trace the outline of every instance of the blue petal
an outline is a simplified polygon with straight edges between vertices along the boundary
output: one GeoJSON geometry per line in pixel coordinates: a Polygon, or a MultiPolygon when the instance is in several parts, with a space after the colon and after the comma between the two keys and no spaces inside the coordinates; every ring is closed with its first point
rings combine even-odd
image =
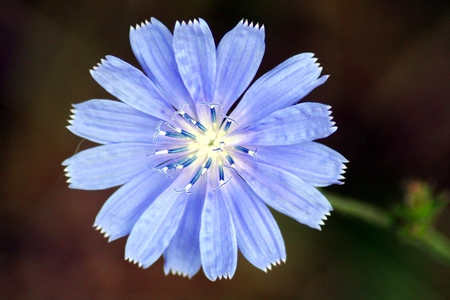
{"type": "Polygon", "coordinates": [[[108,92],[130,106],[157,118],[170,121],[170,116],[173,111],[173,109],[149,78],[139,70],[127,63],[113,56],[107,56],[98,67],[94,67],[91,71],[92,77],[108,92]]]}
{"type": "Polygon", "coordinates": [[[201,215],[205,197],[206,185],[204,181],[200,180],[195,186],[195,191],[189,196],[183,217],[179,224],[178,229],[168,247],[164,253],[165,262],[164,269],[166,275],[170,272],[191,278],[193,276],[198,272],[201,266],[200,247],[199,236],[201,221],[201,215]]]}
{"type": "Polygon", "coordinates": [[[78,153],[64,161],[62,165],[66,166],[65,171],[67,175],[70,188],[89,190],[100,190],[123,184],[145,170],[149,169],[149,165],[153,165],[153,162],[157,159],[162,159],[155,156],[147,156],[151,153],[156,150],[154,145],[140,144],[128,144],[122,143],[120,144],[112,144],[95,147],[78,153]]]}
{"type": "Polygon", "coordinates": [[[253,84],[244,95],[244,96],[230,116],[239,122],[239,127],[244,128],[264,118],[275,111],[293,104],[297,102],[308,94],[311,90],[325,82],[328,76],[323,76],[319,78],[322,68],[319,67],[312,53],[304,53],[292,57],[279,65],[264,75],[253,84]]]}
{"type": "Polygon", "coordinates": [[[143,213],[163,191],[167,189],[172,184],[173,180],[162,174],[151,170],[147,170],[129,181],[116,191],[105,203],[96,217],[94,225],[97,229],[101,230],[110,241],[114,240],[129,234],[137,221],[143,213]]]}
{"type": "Polygon", "coordinates": [[[250,162],[240,159],[235,165],[242,165],[239,169],[244,179],[258,196],[268,205],[280,212],[296,220],[301,223],[313,228],[320,229],[320,225],[324,225],[322,219],[325,219],[327,214],[332,210],[330,203],[319,191],[296,176],[279,168],[268,165],[264,165],[254,162],[250,162]]]}
{"type": "MultiPolygon", "coordinates": [[[[257,157],[258,163],[268,164],[274,166],[278,166],[302,179],[307,183],[314,186],[327,186],[333,184],[342,184],[341,180],[345,178],[341,175],[346,171],[345,163],[348,162],[342,155],[328,147],[318,143],[312,142],[307,142],[299,144],[286,146],[258,146],[258,150],[257,157]]],[[[250,157],[251,161],[254,159],[250,157]]]]}
{"type": "Polygon", "coordinates": [[[170,187],[165,190],[150,206],[142,215],[136,223],[131,232],[128,238],[125,251],[125,255],[126,259],[138,264],[143,267],[146,268],[153,264],[162,254],[169,244],[176,232],[184,211],[187,199],[186,193],[175,193],[174,188],[182,184],[183,176],[179,176],[170,187]]]}
{"type": "Polygon", "coordinates": [[[233,218],[236,229],[237,240],[238,246],[244,257],[257,267],[264,271],[271,268],[271,264],[276,264],[286,260],[286,255],[284,243],[280,230],[275,220],[267,207],[264,203],[251,189],[245,182],[236,176],[236,180],[231,180],[226,187],[220,190],[224,193],[224,198],[227,203],[233,218]]]}
{"type": "MultiPolygon", "coordinates": [[[[212,187],[208,186],[204,205],[202,215],[200,234],[200,243],[201,259],[204,272],[207,278],[214,282],[218,278],[231,278],[236,270],[237,260],[237,245],[235,229],[231,214],[220,192],[214,191],[212,187]]],[[[217,182],[215,179],[213,182],[217,182]]]]}
{"type": "Polygon", "coordinates": [[[226,113],[231,106],[236,100],[246,89],[254,77],[259,67],[265,50],[264,37],[264,26],[260,26],[251,24],[243,20],[236,25],[237,26],[223,37],[218,46],[217,53],[217,70],[214,94],[214,101],[222,104],[222,112],[226,113]]]}
{"type": "Polygon", "coordinates": [[[177,65],[184,83],[197,106],[197,111],[202,122],[208,115],[205,113],[209,112],[203,107],[200,107],[201,103],[206,102],[213,102],[213,92],[214,80],[216,72],[216,51],[213,36],[207,24],[204,20],[200,19],[199,20],[189,21],[187,25],[184,21],[180,24],[178,21],[175,26],[173,43],[177,65]]]}
{"type": "Polygon", "coordinates": [[[99,100],[95,99],[74,105],[72,120],[69,121],[71,125],[67,127],[70,131],[79,136],[101,144],[116,143],[152,143],[152,135],[149,130],[153,129],[156,130],[159,120],[141,112],[121,102],[108,100],[99,100]]]}
{"type": "Polygon", "coordinates": [[[180,107],[183,103],[193,104],[192,100],[180,76],[175,59],[173,47],[173,37],[169,30],[160,22],[156,19],[152,17],[151,22],[147,22],[130,29],[130,40],[133,51],[137,59],[150,79],[156,86],[164,97],[176,108],[180,107]]]}
{"type": "Polygon", "coordinates": [[[317,103],[302,103],[297,105],[291,106],[278,110],[247,129],[237,131],[236,133],[230,134],[231,145],[288,145],[300,143],[326,137],[333,133],[337,128],[330,115],[329,106],[317,103]]]}

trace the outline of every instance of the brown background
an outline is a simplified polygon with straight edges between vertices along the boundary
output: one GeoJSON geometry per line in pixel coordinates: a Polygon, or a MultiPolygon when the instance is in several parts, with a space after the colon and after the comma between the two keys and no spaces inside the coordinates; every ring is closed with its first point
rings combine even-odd
{"type": "MultiPolygon", "coordinates": [[[[90,76],[88,70],[109,53],[138,66],[128,43],[128,27],[154,16],[172,29],[175,21],[202,17],[209,23],[217,41],[243,17],[265,24],[267,49],[258,77],[295,53],[310,51],[316,54],[330,80],[307,97],[307,101],[316,101],[332,105],[339,131],[323,142],[344,154],[350,161],[346,184],[330,190],[386,208],[401,202],[403,185],[407,179],[425,179],[440,189],[450,189],[450,5],[448,1],[307,0],[303,1],[236,0],[224,1],[65,0],[18,1],[0,1],[0,156],[0,299],[450,299],[449,269],[415,249],[401,243],[394,235],[333,213],[322,232],[310,229],[276,213],[286,242],[288,262],[266,274],[253,267],[241,257],[234,280],[210,283],[200,271],[192,280],[162,274],[162,260],[145,271],[123,260],[125,238],[109,244],[92,226],[96,213],[113,190],[92,192],[68,190],[60,163],[75,152],[80,139],[65,129],[71,104],[94,98],[109,98],[90,76]]],[[[450,236],[449,209],[446,209],[436,224],[441,231],[450,236]]],[[[82,149],[93,145],[84,141],[82,149]]]]}

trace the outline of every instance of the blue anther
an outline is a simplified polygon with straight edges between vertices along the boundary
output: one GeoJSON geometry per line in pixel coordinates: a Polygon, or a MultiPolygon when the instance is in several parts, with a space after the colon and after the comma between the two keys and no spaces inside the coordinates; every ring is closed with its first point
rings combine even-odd
{"type": "Polygon", "coordinates": [[[174,118],[176,114],[177,116],[177,114],[183,117],[187,122],[196,127],[197,127],[204,132],[208,132],[207,128],[200,123],[194,119],[189,115],[183,111],[183,109],[185,106],[189,106],[189,104],[185,103],[180,107],[180,109],[173,114],[172,115],[172,121],[174,118]]]}
{"type": "Polygon", "coordinates": [[[181,133],[184,137],[190,138],[194,140],[196,140],[196,136],[195,135],[188,132],[184,130],[182,130],[181,133]]]}
{"type": "Polygon", "coordinates": [[[199,168],[195,175],[191,180],[183,189],[179,190],[178,191],[175,187],[174,190],[175,192],[179,193],[186,192],[186,194],[191,194],[190,190],[192,187],[197,181],[202,174],[202,168],[199,168]]]}
{"type": "Polygon", "coordinates": [[[197,127],[204,132],[207,132],[208,131],[206,127],[204,127],[201,123],[197,122],[196,122],[195,126],[197,127]]]}
{"type": "Polygon", "coordinates": [[[212,123],[215,124],[217,123],[217,116],[215,108],[211,108],[211,115],[212,123]]]}
{"type": "Polygon", "coordinates": [[[168,132],[161,130],[161,126],[163,122],[164,121],[162,121],[158,123],[157,128],[157,132],[154,134],[153,139],[154,144],[156,139],[159,135],[175,138],[184,138],[188,137],[188,136],[181,134],[182,130],[177,128],[174,126],[166,122],[165,124],[169,127],[175,130],[177,132],[168,132]]]}
{"type": "Polygon", "coordinates": [[[233,159],[230,155],[226,155],[226,157],[230,165],[230,166],[234,168],[235,164],[234,160],[233,159]]]}
{"type": "Polygon", "coordinates": [[[239,146],[234,146],[234,149],[249,155],[253,157],[256,160],[257,149],[254,150],[256,151],[252,151],[245,147],[239,146]]]}
{"type": "Polygon", "coordinates": [[[210,165],[211,167],[212,162],[212,158],[208,158],[208,159],[204,168],[207,169],[209,169],[210,165]]]}
{"type": "Polygon", "coordinates": [[[182,161],[177,163],[177,168],[185,168],[189,166],[191,164],[197,159],[197,155],[195,155],[192,157],[183,159],[182,161]]]}
{"type": "Polygon", "coordinates": [[[233,119],[222,113],[219,114],[222,116],[225,120],[226,118],[225,128],[222,130],[226,133],[230,127],[232,122],[236,124],[237,126],[238,124],[238,122],[233,119]]]}
{"type": "MultiPolygon", "coordinates": [[[[201,174],[202,176],[206,174],[206,173],[210,167],[212,163],[212,158],[208,158],[207,162],[206,163],[203,167],[201,171],[201,174]]],[[[206,176],[204,176],[205,181],[207,181],[206,176]]]]}
{"type": "Polygon", "coordinates": [[[174,153],[178,153],[183,152],[188,150],[190,148],[187,146],[183,147],[171,149],[168,149],[168,153],[170,154],[174,153]]]}
{"type": "Polygon", "coordinates": [[[201,175],[202,173],[202,168],[199,168],[199,169],[193,178],[191,179],[190,184],[193,185],[194,185],[201,175]]]}
{"type": "Polygon", "coordinates": [[[185,138],[186,136],[180,133],[174,132],[166,132],[165,131],[164,136],[176,138],[185,138]]]}
{"type": "Polygon", "coordinates": [[[246,154],[248,153],[249,149],[241,146],[234,146],[234,150],[235,149],[246,154]]]}
{"type": "Polygon", "coordinates": [[[227,121],[223,130],[225,132],[227,132],[229,129],[231,125],[231,121],[227,121]]]}
{"type": "Polygon", "coordinates": [[[194,126],[196,126],[197,122],[196,120],[195,120],[187,114],[185,113],[181,116],[191,124],[194,126]]]}
{"type": "Polygon", "coordinates": [[[200,104],[203,105],[208,105],[210,107],[211,113],[211,119],[213,124],[217,124],[217,115],[215,107],[217,107],[221,108],[222,106],[221,104],[217,103],[212,103],[204,102],[200,104]]]}
{"type": "Polygon", "coordinates": [[[223,181],[224,179],[224,174],[223,165],[219,165],[219,181],[223,181]]]}
{"type": "Polygon", "coordinates": [[[171,163],[166,166],[168,170],[169,169],[173,169],[176,168],[177,164],[175,163],[171,163]]]}
{"type": "Polygon", "coordinates": [[[219,186],[215,189],[213,190],[214,192],[218,190],[228,183],[232,178],[232,177],[225,181],[224,178],[224,168],[223,170],[224,165],[223,164],[219,164],[219,186]]]}
{"type": "Polygon", "coordinates": [[[164,124],[173,130],[177,132],[176,133],[172,133],[168,132],[165,133],[166,136],[173,135],[177,137],[190,138],[194,140],[196,140],[196,136],[184,130],[179,128],[172,124],[168,122],[164,122],[166,123],[164,124]]]}

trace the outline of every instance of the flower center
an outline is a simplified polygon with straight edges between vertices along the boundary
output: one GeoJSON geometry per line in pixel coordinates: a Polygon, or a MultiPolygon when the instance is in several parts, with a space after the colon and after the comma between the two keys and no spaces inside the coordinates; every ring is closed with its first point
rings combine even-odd
{"type": "Polygon", "coordinates": [[[234,151],[245,153],[256,159],[256,150],[252,151],[247,148],[240,146],[227,147],[225,141],[225,137],[232,124],[239,125],[236,121],[222,113],[218,114],[221,116],[220,123],[217,116],[216,106],[221,108],[221,105],[216,103],[202,103],[202,105],[210,108],[210,123],[204,125],[192,117],[183,110],[189,104],[183,104],[180,109],[171,116],[173,121],[178,114],[183,120],[183,123],[187,123],[190,125],[188,130],[180,128],[169,122],[160,122],[157,127],[157,131],[153,137],[155,143],[158,136],[164,136],[174,140],[172,141],[179,146],[174,148],[154,151],[151,155],[171,155],[164,162],[151,169],[163,172],[166,176],[171,177],[168,172],[170,170],[177,171],[193,165],[197,167],[195,174],[186,186],[180,190],[175,189],[175,192],[182,192],[191,193],[191,189],[202,175],[206,181],[207,172],[211,169],[217,170],[218,174],[218,178],[217,187],[214,191],[218,190],[228,183],[232,177],[225,179],[225,171],[239,173],[236,169],[235,162],[230,154],[234,151]],[[171,131],[164,131],[160,128],[163,124],[168,127],[171,131]]]}

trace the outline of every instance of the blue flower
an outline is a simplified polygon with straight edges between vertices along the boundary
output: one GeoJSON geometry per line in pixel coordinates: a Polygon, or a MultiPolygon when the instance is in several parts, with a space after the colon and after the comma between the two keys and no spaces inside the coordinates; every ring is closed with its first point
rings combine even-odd
{"type": "Polygon", "coordinates": [[[210,29],[204,20],[176,23],[173,36],[163,24],[154,18],[130,30],[131,47],[144,72],[113,56],[107,56],[90,74],[107,91],[121,101],[95,99],[75,105],[68,129],[79,136],[102,145],[78,153],[63,162],[71,189],[98,190],[122,185],[104,204],[93,225],[112,241],[129,234],[125,251],[125,258],[147,269],[163,254],[165,260],[164,271],[191,277],[201,269],[210,280],[232,277],[236,269],[238,249],[254,266],[265,271],[287,258],[281,233],[267,205],[307,226],[318,229],[333,207],[316,188],[342,182],[346,159],[335,151],[314,141],[332,134],[336,129],[330,117],[330,106],[317,103],[296,103],[312,90],[326,81],[327,76],[320,77],[321,69],[311,53],[303,53],[290,58],[257,80],[250,86],[264,54],[264,27],[243,21],[225,35],[216,48],[210,29]]]}

